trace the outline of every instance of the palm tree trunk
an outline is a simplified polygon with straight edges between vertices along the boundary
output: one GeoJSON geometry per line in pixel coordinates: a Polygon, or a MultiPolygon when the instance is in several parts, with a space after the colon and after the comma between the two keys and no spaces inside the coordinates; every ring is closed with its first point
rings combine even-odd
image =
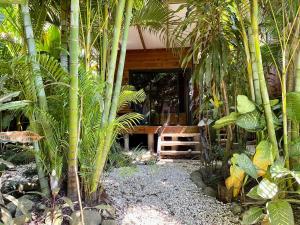
{"type": "Polygon", "coordinates": [[[22,7],[21,8],[23,19],[25,34],[28,48],[29,56],[32,57],[32,63],[33,71],[35,75],[35,84],[40,108],[46,111],[48,110],[47,101],[44,87],[43,82],[41,75],[41,72],[39,64],[36,60],[37,53],[36,50],[34,35],[32,27],[28,4],[24,4],[20,6],[22,7]]]}
{"type": "Polygon", "coordinates": [[[114,33],[112,43],[112,47],[110,57],[110,61],[109,65],[107,78],[106,85],[105,97],[104,110],[102,117],[101,126],[102,127],[107,123],[109,115],[111,104],[113,90],[114,82],[114,77],[115,71],[118,52],[118,47],[121,31],[122,23],[122,19],[125,6],[125,0],[120,0],[118,3],[116,13],[114,28],[114,33]]]}
{"type": "MultiPolygon", "coordinates": [[[[133,0],[128,0],[127,3],[125,15],[125,22],[122,43],[121,51],[119,60],[119,64],[117,74],[116,83],[113,96],[110,113],[108,121],[110,125],[116,117],[118,102],[121,89],[125,61],[128,36],[130,24],[132,17],[133,0]]],[[[114,138],[113,136],[114,128],[110,127],[107,131],[105,138],[104,146],[103,150],[98,149],[96,159],[96,168],[94,172],[93,179],[92,190],[96,190],[102,173],[103,171],[107,156],[114,138]]]]}
{"type": "Polygon", "coordinates": [[[108,7],[107,3],[105,3],[104,8],[104,21],[103,36],[104,37],[100,38],[101,56],[100,61],[101,66],[100,71],[100,79],[101,81],[105,81],[106,68],[107,62],[108,41],[108,7]]]}
{"type": "Polygon", "coordinates": [[[249,42],[249,46],[251,58],[252,67],[253,77],[254,89],[255,95],[255,99],[257,104],[262,104],[261,90],[260,85],[258,71],[258,62],[256,58],[255,47],[254,41],[252,28],[250,27],[248,28],[249,42]]]}
{"type": "MultiPolygon", "coordinates": [[[[31,21],[31,17],[30,17],[28,4],[23,4],[22,6],[21,4],[21,9],[23,20],[26,40],[27,42],[29,56],[33,58],[32,61],[32,68],[35,76],[34,80],[35,84],[35,92],[37,92],[37,96],[40,108],[43,110],[47,111],[47,101],[40,69],[39,63],[35,59],[37,54],[36,49],[33,31],[31,21]]],[[[50,194],[48,181],[44,172],[41,166],[40,157],[40,149],[38,143],[34,143],[35,155],[39,180],[41,188],[42,193],[43,193],[47,196],[51,195],[50,194]]],[[[36,93],[34,93],[34,96],[36,96],[36,93]]],[[[33,125],[33,123],[30,124],[33,125]]]]}
{"type": "Polygon", "coordinates": [[[67,71],[68,71],[68,28],[69,14],[70,8],[69,1],[62,0],[60,1],[61,9],[60,15],[61,29],[61,47],[62,49],[60,55],[60,63],[63,68],[67,71]]]}
{"type": "Polygon", "coordinates": [[[251,21],[253,32],[253,37],[255,49],[255,54],[257,62],[258,70],[259,85],[260,87],[262,100],[264,108],[265,115],[267,126],[268,134],[270,141],[271,142],[277,159],[279,156],[278,145],[274,126],[272,112],[270,104],[268,92],[265,78],[263,68],[260,46],[259,34],[258,21],[258,0],[254,0],[252,1],[251,14],[251,21]]]}
{"type": "Polygon", "coordinates": [[[77,174],[78,144],[78,120],[79,116],[78,111],[78,65],[79,43],[79,0],[71,0],[71,10],[70,35],[70,76],[69,107],[69,140],[68,163],[68,196],[73,200],[77,200],[77,174]]]}

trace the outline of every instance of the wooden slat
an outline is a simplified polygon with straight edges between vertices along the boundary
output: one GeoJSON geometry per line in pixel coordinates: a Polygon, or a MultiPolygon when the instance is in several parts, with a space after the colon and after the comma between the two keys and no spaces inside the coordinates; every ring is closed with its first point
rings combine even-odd
{"type": "Polygon", "coordinates": [[[200,143],[196,141],[161,141],[161,146],[186,146],[195,145],[199,145],[200,143]]]}
{"type": "Polygon", "coordinates": [[[198,133],[162,133],[161,136],[166,137],[195,137],[201,135],[198,133]]]}
{"type": "Polygon", "coordinates": [[[166,126],[164,129],[163,133],[199,133],[199,127],[197,126],[166,126]]]}
{"type": "Polygon", "coordinates": [[[161,150],[160,155],[168,155],[172,156],[181,155],[196,155],[201,154],[201,151],[167,151],[161,150]]]}

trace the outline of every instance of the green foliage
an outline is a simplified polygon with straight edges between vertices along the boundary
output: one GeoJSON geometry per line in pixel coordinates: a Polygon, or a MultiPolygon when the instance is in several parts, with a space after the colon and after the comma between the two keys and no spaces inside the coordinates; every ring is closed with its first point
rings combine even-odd
{"type": "Polygon", "coordinates": [[[250,100],[249,100],[247,96],[243,95],[238,95],[237,98],[237,109],[240,114],[250,113],[251,112],[255,110],[256,108],[255,104],[250,100]]]}
{"type": "Polygon", "coordinates": [[[236,164],[242,169],[249,175],[253,178],[256,179],[258,178],[258,175],[255,167],[250,159],[246,154],[242,153],[243,154],[234,154],[231,160],[232,162],[233,160],[235,165],[236,164]]]}
{"type": "Polygon", "coordinates": [[[251,207],[250,209],[246,211],[243,215],[242,224],[248,225],[252,224],[256,224],[261,218],[263,214],[263,212],[261,208],[257,207],[251,207]]]}
{"type": "Polygon", "coordinates": [[[256,110],[249,113],[247,113],[240,115],[236,121],[236,124],[240,127],[250,132],[255,132],[263,130],[265,127],[261,122],[261,114],[257,111],[256,110]]]}
{"type": "Polygon", "coordinates": [[[231,112],[233,113],[230,113],[230,115],[223,117],[215,122],[214,126],[212,126],[216,129],[219,129],[223,127],[227,126],[233,123],[235,123],[238,118],[239,114],[235,112],[231,112]]]}
{"type": "Polygon", "coordinates": [[[276,200],[268,202],[266,206],[270,222],[273,225],[294,225],[294,217],[291,205],[286,201],[282,200],[276,200]]]}

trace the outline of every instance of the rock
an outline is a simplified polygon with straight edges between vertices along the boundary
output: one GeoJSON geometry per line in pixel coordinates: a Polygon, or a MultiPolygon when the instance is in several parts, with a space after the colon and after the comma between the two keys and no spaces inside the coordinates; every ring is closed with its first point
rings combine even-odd
{"type": "MultiPolygon", "coordinates": [[[[86,225],[100,225],[102,221],[102,217],[100,213],[98,211],[94,210],[90,210],[84,209],[86,210],[83,210],[84,217],[84,221],[86,225]]],[[[80,212],[81,211],[75,211],[77,212],[73,212],[73,214],[71,216],[72,220],[71,225],[82,225],[81,221],[80,212]]]]}
{"type": "Polygon", "coordinates": [[[19,216],[13,219],[13,224],[16,225],[23,225],[29,222],[30,221],[30,217],[27,215],[21,215],[23,216],[19,216]]]}
{"type": "Polygon", "coordinates": [[[7,210],[9,211],[12,216],[14,216],[16,211],[16,207],[17,207],[13,202],[9,202],[6,206],[7,210]]]}
{"type": "Polygon", "coordinates": [[[190,175],[191,180],[195,183],[198,188],[206,189],[204,188],[206,188],[206,184],[203,182],[201,173],[198,169],[197,171],[193,171],[190,175]]]}
{"type": "Polygon", "coordinates": [[[108,218],[114,219],[115,217],[115,213],[116,215],[115,209],[112,207],[111,206],[107,207],[108,208],[102,210],[102,213],[101,213],[103,217],[108,218]]]}
{"type": "Polygon", "coordinates": [[[114,220],[102,220],[104,221],[100,224],[103,225],[117,225],[117,222],[114,220]]]}
{"type": "Polygon", "coordinates": [[[37,205],[36,203],[36,208],[39,210],[45,210],[47,208],[44,204],[40,203],[38,203],[37,205]]]}
{"type": "Polygon", "coordinates": [[[238,215],[242,213],[243,209],[240,205],[236,203],[232,203],[231,210],[234,215],[238,215]]]}
{"type": "Polygon", "coordinates": [[[31,198],[31,197],[27,195],[25,195],[21,197],[18,200],[18,208],[17,206],[15,215],[16,217],[24,215],[23,214],[22,209],[27,211],[28,212],[30,212],[32,209],[35,203],[29,199],[31,198]]]}
{"type": "Polygon", "coordinates": [[[217,196],[217,191],[212,188],[207,186],[208,187],[204,188],[203,193],[208,196],[215,197],[217,196]]]}

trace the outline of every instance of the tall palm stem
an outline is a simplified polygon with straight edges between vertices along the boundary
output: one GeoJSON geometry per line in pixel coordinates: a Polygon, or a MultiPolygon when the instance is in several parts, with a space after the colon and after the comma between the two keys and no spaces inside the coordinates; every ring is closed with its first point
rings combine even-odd
{"type": "MultiPolygon", "coordinates": [[[[28,50],[29,55],[32,59],[32,68],[34,75],[35,93],[31,93],[35,96],[37,95],[39,105],[41,109],[47,111],[48,107],[47,102],[45,91],[41,74],[40,66],[36,59],[37,54],[36,49],[34,35],[29,10],[28,3],[21,5],[21,10],[23,19],[25,34],[28,50]]],[[[34,143],[35,155],[39,180],[42,192],[43,193],[48,196],[50,195],[50,191],[47,178],[41,166],[40,159],[40,148],[38,143],[34,143]]],[[[31,115],[32,117],[31,122],[34,121],[34,117],[35,116],[31,115]]],[[[35,126],[32,122],[30,126],[35,126]]],[[[46,129],[50,132],[49,128],[46,129]]],[[[35,128],[34,131],[38,131],[35,128]]]]}
{"type": "Polygon", "coordinates": [[[102,40],[100,37],[101,56],[101,61],[100,76],[100,80],[104,81],[105,79],[106,70],[107,60],[108,42],[108,5],[109,4],[105,3],[104,8],[104,24],[102,40]]]}
{"type": "Polygon", "coordinates": [[[70,8],[69,1],[62,0],[60,1],[61,9],[60,15],[61,31],[61,47],[62,49],[60,53],[60,63],[63,68],[67,71],[68,69],[68,24],[69,14],[70,8]]]}
{"type": "MultiPolygon", "coordinates": [[[[108,121],[110,125],[116,117],[118,102],[121,89],[125,61],[128,36],[130,24],[132,17],[133,0],[128,0],[127,3],[125,15],[125,22],[121,49],[117,74],[116,83],[114,90],[113,96],[110,113],[108,121]]],[[[103,150],[98,149],[97,153],[99,153],[96,158],[97,162],[96,165],[96,169],[94,173],[92,189],[95,191],[98,185],[101,175],[103,171],[107,156],[114,138],[113,131],[114,133],[113,127],[109,127],[105,137],[105,141],[103,146],[103,150]]]]}
{"type": "Polygon", "coordinates": [[[252,2],[251,13],[251,21],[253,33],[253,37],[255,49],[255,54],[257,62],[258,70],[258,75],[261,93],[264,109],[266,120],[268,133],[270,141],[272,144],[276,158],[279,158],[279,153],[278,146],[273,119],[269,98],[266,82],[264,75],[262,59],[260,47],[259,33],[258,24],[258,0],[253,0],[252,2]]]}
{"type": "Polygon", "coordinates": [[[109,115],[111,104],[112,95],[114,83],[114,77],[115,71],[118,52],[118,46],[121,32],[122,20],[124,10],[125,6],[125,0],[120,0],[118,3],[116,13],[114,28],[114,33],[112,41],[112,45],[110,57],[107,79],[106,83],[105,98],[104,109],[102,117],[101,126],[102,127],[107,123],[109,115]]]}
{"type": "Polygon", "coordinates": [[[70,33],[70,79],[69,102],[69,136],[69,140],[68,163],[68,195],[71,199],[75,200],[78,196],[77,195],[77,176],[78,144],[78,120],[79,116],[78,109],[78,69],[79,39],[79,0],[71,0],[70,33]]]}

